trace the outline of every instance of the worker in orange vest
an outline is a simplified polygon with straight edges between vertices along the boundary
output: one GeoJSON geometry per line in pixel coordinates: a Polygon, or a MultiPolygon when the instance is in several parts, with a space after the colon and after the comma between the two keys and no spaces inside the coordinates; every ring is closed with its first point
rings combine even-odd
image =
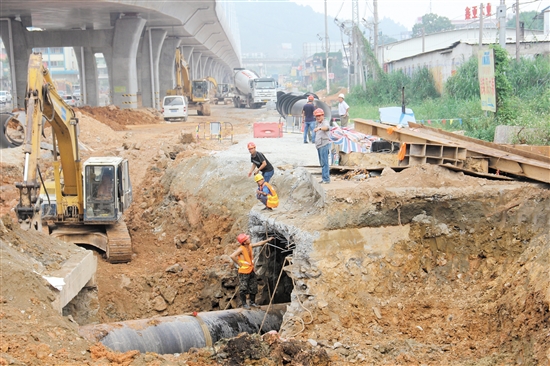
{"type": "Polygon", "coordinates": [[[266,182],[261,174],[256,174],[254,178],[258,186],[256,193],[257,199],[261,201],[266,207],[262,210],[271,210],[274,208],[278,207],[279,201],[278,196],[275,190],[270,183],[266,182]]]}
{"type": "Polygon", "coordinates": [[[253,248],[255,247],[264,245],[274,238],[270,237],[265,240],[251,244],[249,235],[242,233],[238,235],[237,240],[241,246],[230,256],[234,263],[236,263],[238,267],[239,291],[241,301],[243,309],[250,309],[250,306],[257,307],[255,300],[256,295],[258,291],[257,279],[254,269],[254,265],[253,248]],[[250,301],[250,305],[247,303],[247,295],[249,295],[250,301]]]}

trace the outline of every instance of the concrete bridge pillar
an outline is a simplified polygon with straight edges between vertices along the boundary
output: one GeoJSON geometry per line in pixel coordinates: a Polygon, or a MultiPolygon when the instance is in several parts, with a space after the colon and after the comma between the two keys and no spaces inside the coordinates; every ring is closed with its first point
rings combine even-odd
{"type": "Polygon", "coordinates": [[[167,31],[163,29],[149,29],[145,31],[142,42],[141,55],[141,84],[140,89],[142,93],[142,103],[144,107],[149,107],[159,109],[160,107],[160,94],[159,89],[160,85],[159,80],[159,62],[163,44],[166,37],[167,31]]]}
{"type": "Polygon", "coordinates": [[[103,54],[107,67],[108,81],[109,87],[108,104],[113,104],[114,106],[113,97],[114,92],[113,73],[113,56],[112,47],[103,47],[100,52],[103,54]]]}
{"type": "Polygon", "coordinates": [[[185,59],[188,64],[190,64],[194,48],[193,46],[182,46],[180,47],[183,53],[185,59]]]}
{"type": "Polygon", "coordinates": [[[199,79],[201,76],[200,71],[201,69],[200,64],[201,60],[202,52],[194,52],[192,58],[192,63],[190,67],[192,71],[191,72],[192,76],[193,74],[193,79],[199,79]]]}
{"type": "Polygon", "coordinates": [[[112,51],[112,72],[110,72],[113,88],[112,93],[113,99],[113,103],[123,109],[138,108],[138,89],[137,66],[136,58],[140,39],[146,20],[135,16],[128,16],[117,19],[115,26],[112,51]]]}
{"type": "Polygon", "coordinates": [[[26,38],[28,32],[21,22],[12,20],[11,22],[4,21],[0,21],[0,36],[5,46],[7,54],[7,60],[10,60],[12,56],[9,35],[10,32],[9,25],[11,23],[11,30],[13,45],[14,70],[10,70],[10,72],[15,74],[16,85],[12,85],[12,91],[15,86],[16,91],[13,95],[13,107],[24,107],[24,102],[26,94],[27,78],[29,58],[32,51],[32,46],[30,46],[27,37],[26,38]]]}
{"type": "Polygon", "coordinates": [[[181,42],[181,39],[177,38],[166,38],[163,44],[160,55],[159,64],[159,70],[163,70],[159,74],[159,96],[161,101],[166,95],[166,91],[170,89],[174,89],[175,85],[175,53],[181,42]]]}
{"type": "Polygon", "coordinates": [[[204,67],[202,75],[202,77],[206,77],[211,75],[212,73],[212,58],[210,57],[206,57],[204,63],[203,62],[204,67]]]}
{"type": "Polygon", "coordinates": [[[80,82],[81,105],[99,106],[98,72],[94,50],[90,47],[74,47],[74,51],[77,59],[81,83],[80,82]]]}

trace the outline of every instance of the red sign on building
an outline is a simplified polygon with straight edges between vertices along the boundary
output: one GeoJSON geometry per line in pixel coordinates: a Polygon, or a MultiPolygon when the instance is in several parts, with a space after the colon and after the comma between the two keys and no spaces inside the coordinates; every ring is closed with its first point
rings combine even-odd
{"type": "MultiPolygon", "coordinates": [[[[478,18],[478,6],[473,6],[471,7],[466,7],[465,10],[465,20],[476,19],[478,18]]],[[[485,12],[484,16],[489,17],[493,14],[491,14],[492,9],[491,5],[492,4],[488,3],[485,7],[485,12]]],[[[483,13],[480,14],[483,15],[483,13]]]]}

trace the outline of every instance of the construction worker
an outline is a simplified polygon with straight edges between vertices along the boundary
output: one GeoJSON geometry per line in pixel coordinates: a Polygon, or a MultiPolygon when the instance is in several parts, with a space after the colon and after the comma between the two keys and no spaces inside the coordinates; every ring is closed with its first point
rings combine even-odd
{"type": "Polygon", "coordinates": [[[307,103],[303,106],[302,115],[302,120],[304,124],[304,130],[303,139],[305,144],[309,143],[308,142],[308,134],[311,133],[310,141],[313,143],[315,142],[315,133],[312,131],[315,127],[315,118],[312,112],[315,110],[314,101],[314,95],[309,95],[307,99],[307,103]]]}
{"type": "Polygon", "coordinates": [[[278,196],[275,190],[269,183],[265,181],[263,176],[260,174],[256,174],[254,178],[258,185],[258,189],[256,193],[257,199],[261,201],[266,207],[262,210],[271,210],[277,207],[279,203],[278,196]]]}
{"type": "Polygon", "coordinates": [[[338,109],[340,117],[341,127],[347,127],[349,119],[349,105],[344,101],[345,97],[342,93],[338,95],[338,101],[339,101],[338,105],[338,109]]]}
{"type": "Polygon", "coordinates": [[[269,182],[271,178],[274,174],[274,169],[271,163],[267,159],[264,155],[256,150],[256,146],[254,142],[249,142],[247,147],[251,155],[251,159],[252,165],[250,170],[248,174],[248,177],[252,176],[253,173],[255,175],[261,172],[266,182],[269,182]]]}
{"type": "Polygon", "coordinates": [[[114,188],[113,178],[113,174],[107,167],[102,170],[104,170],[101,181],[96,194],[96,199],[105,200],[110,200],[113,198],[114,188]]]}
{"type": "Polygon", "coordinates": [[[273,239],[272,237],[262,241],[252,244],[250,241],[250,236],[243,233],[238,235],[237,240],[241,246],[230,256],[234,263],[236,263],[238,267],[239,293],[243,309],[250,309],[250,306],[257,307],[259,306],[255,303],[255,298],[258,291],[257,279],[254,269],[254,265],[253,248],[255,247],[264,245],[273,239]],[[247,295],[249,295],[250,305],[247,301],[247,295]]]}
{"type": "Polygon", "coordinates": [[[322,180],[318,183],[325,184],[330,184],[329,162],[329,158],[330,148],[331,141],[329,137],[329,129],[330,131],[329,123],[324,117],[324,112],[322,108],[318,108],[313,112],[317,122],[317,127],[313,130],[316,132],[315,143],[318,153],[319,162],[322,169],[322,180]]]}

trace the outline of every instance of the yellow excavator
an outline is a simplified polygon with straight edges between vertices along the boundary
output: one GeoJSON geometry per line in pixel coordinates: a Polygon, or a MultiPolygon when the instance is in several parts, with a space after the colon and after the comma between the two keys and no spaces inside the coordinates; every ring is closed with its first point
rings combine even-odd
{"type": "Polygon", "coordinates": [[[23,228],[41,230],[47,226],[49,234],[67,242],[94,246],[104,252],[107,260],[112,263],[129,262],[132,257],[132,243],[122,215],[129,207],[132,201],[132,188],[130,180],[128,160],[120,157],[92,157],[82,164],[79,149],[79,123],[74,111],[59,95],[48,70],[44,65],[41,53],[33,53],[30,57],[28,67],[28,77],[25,101],[26,116],[23,149],[25,156],[23,181],[15,184],[21,194],[15,211],[23,228]],[[53,179],[45,181],[38,163],[41,154],[40,143],[45,121],[52,127],[53,179]]]}
{"type": "Polygon", "coordinates": [[[189,66],[185,60],[179,49],[176,49],[175,61],[176,83],[175,88],[167,91],[167,95],[182,95],[186,97],[188,101],[188,110],[197,110],[197,114],[200,116],[210,116],[211,112],[209,102],[209,81],[205,79],[199,80],[190,80],[189,66]]]}
{"type": "Polygon", "coordinates": [[[211,94],[211,99],[213,103],[217,105],[219,103],[225,104],[227,102],[232,102],[231,85],[226,83],[218,83],[214,77],[209,76],[209,77],[204,78],[212,83],[213,87],[211,94]]]}

